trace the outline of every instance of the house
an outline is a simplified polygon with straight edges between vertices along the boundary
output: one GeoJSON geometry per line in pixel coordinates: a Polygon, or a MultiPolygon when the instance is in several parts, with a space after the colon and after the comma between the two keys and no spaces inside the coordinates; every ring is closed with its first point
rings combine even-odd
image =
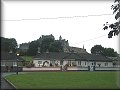
{"type": "Polygon", "coordinates": [[[113,60],[113,63],[114,67],[120,67],[120,56],[119,55],[116,57],[107,57],[113,60]]]}
{"type": "Polygon", "coordinates": [[[116,68],[113,68],[113,60],[101,55],[97,54],[82,53],[78,53],[70,52],[72,53],[60,52],[47,52],[45,53],[41,53],[40,55],[40,53],[35,56],[33,61],[34,65],[34,67],[38,68],[42,67],[40,68],[45,67],[57,67],[61,68],[62,66],[62,69],[67,70],[88,70],[92,71],[97,70],[116,70],[116,68]]]}
{"type": "Polygon", "coordinates": [[[12,52],[1,52],[1,71],[5,72],[10,71],[12,72],[17,71],[17,67],[18,69],[18,71],[22,71],[22,67],[23,69],[22,64],[23,59],[19,56],[16,56],[18,55],[12,52]]]}

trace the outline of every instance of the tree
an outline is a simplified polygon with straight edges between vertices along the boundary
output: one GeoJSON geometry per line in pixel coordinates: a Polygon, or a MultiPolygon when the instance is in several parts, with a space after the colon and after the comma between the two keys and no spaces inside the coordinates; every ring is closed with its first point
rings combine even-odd
{"type": "MultiPolygon", "coordinates": [[[[26,55],[24,54],[28,55],[32,55],[32,56],[37,54],[38,48],[41,53],[48,51],[51,52],[63,52],[63,49],[62,42],[58,40],[55,40],[54,36],[52,35],[45,35],[47,36],[43,35],[41,35],[43,36],[38,39],[31,42],[29,42],[29,48],[28,47],[27,54],[24,52],[20,50],[20,46],[19,49],[20,56],[21,55],[26,55]]],[[[24,46],[28,45],[28,43],[24,43],[20,45],[24,46]]]]}
{"type": "Polygon", "coordinates": [[[52,43],[54,43],[55,40],[53,38],[49,37],[50,38],[45,38],[42,40],[42,44],[40,45],[41,47],[41,52],[46,52],[47,50],[50,51],[50,47],[52,43]]]}
{"type": "Polygon", "coordinates": [[[104,49],[105,48],[100,45],[95,45],[95,46],[91,48],[91,53],[94,54],[103,54],[104,50],[104,49]]]}
{"type": "Polygon", "coordinates": [[[107,30],[109,27],[111,29],[109,33],[108,34],[108,38],[112,38],[113,34],[114,36],[119,34],[120,32],[120,20],[118,20],[120,17],[120,0],[115,0],[114,2],[115,4],[111,6],[112,11],[113,9],[113,14],[115,14],[115,19],[119,21],[114,22],[116,23],[108,24],[108,22],[105,23],[107,24],[104,24],[104,28],[102,29],[107,30]]]}
{"type": "Polygon", "coordinates": [[[117,52],[115,52],[113,48],[104,48],[104,54],[103,52],[104,56],[116,57],[117,56],[117,52]]]}
{"type": "Polygon", "coordinates": [[[9,41],[9,50],[12,50],[13,52],[17,52],[17,47],[18,47],[16,39],[12,38],[10,38],[9,41]]]}
{"type": "Polygon", "coordinates": [[[7,52],[11,51],[11,50],[15,53],[16,53],[18,45],[17,46],[17,42],[16,39],[12,38],[8,39],[10,38],[7,38],[1,37],[1,50],[7,52]]]}
{"type": "Polygon", "coordinates": [[[32,41],[31,43],[30,41],[28,52],[27,50],[27,55],[29,55],[33,56],[37,54],[37,52],[39,45],[38,41],[32,41]]]}
{"type": "Polygon", "coordinates": [[[117,52],[115,52],[113,48],[105,48],[100,45],[95,45],[95,46],[91,48],[91,53],[94,54],[99,54],[110,57],[116,57],[118,55],[117,52]]]}
{"type": "Polygon", "coordinates": [[[54,41],[54,42],[50,44],[50,51],[53,52],[62,52],[63,50],[62,43],[59,41],[54,41]]]}

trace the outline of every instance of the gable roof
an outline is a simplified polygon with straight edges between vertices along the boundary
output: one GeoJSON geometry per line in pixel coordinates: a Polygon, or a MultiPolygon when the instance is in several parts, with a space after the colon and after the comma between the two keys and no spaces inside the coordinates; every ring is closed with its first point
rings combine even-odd
{"type": "Polygon", "coordinates": [[[98,54],[78,54],[80,55],[86,59],[86,60],[93,61],[112,61],[112,59],[110,59],[102,55],[98,54]]]}
{"type": "Polygon", "coordinates": [[[65,59],[71,59],[80,60],[84,60],[86,59],[82,56],[76,53],[67,53],[69,54],[62,58],[65,59]]]}
{"type": "Polygon", "coordinates": [[[42,60],[47,59],[61,59],[67,55],[67,53],[63,52],[51,52],[47,53],[38,54],[33,58],[38,59],[44,59],[42,60]]]}
{"type": "Polygon", "coordinates": [[[55,60],[53,59],[60,60],[69,60],[67,59],[72,60],[74,60],[72,59],[77,60],[81,60],[94,61],[112,61],[112,59],[110,59],[102,55],[91,54],[87,53],[72,53],[58,52],[51,52],[47,53],[38,54],[33,58],[36,60],[42,60],[40,59],[45,60],[55,60]]]}
{"type": "Polygon", "coordinates": [[[3,60],[16,61],[18,59],[20,61],[22,61],[24,59],[22,58],[19,56],[18,56],[14,53],[2,52],[1,53],[1,58],[2,62],[3,60]]]}
{"type": "Polygon", "coordinates": [[[71,47],[70,45],[69,50],[70,51],[74,51],[74,53],[88,53],[86,50],[86,49],[75,47],[71,47]]]}

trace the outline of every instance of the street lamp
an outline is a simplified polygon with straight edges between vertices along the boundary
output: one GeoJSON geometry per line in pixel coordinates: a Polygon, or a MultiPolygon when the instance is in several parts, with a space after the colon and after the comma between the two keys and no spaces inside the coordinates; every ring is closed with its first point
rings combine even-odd
{"type": "Polygon", "coordinates": [[[16,74],[18,75],[18,58],[19,54],[17,54],[17,70],[16,74]]]}

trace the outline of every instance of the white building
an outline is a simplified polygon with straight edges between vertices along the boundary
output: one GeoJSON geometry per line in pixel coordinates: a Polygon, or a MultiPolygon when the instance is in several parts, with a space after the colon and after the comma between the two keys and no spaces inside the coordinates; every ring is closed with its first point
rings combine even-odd
{"type": "Polygon", "coordinates": [[[101,55],[92,54],[84,53],[77,53],[71,52],[73,53],[57,52],[49,52],[45,53],[39,54],[35,56],[33,61],[34,65],[34,67],[42,68],[45,67],[56,67],[66,70],[64,71],[69,70],[91,70],[89,71],[98,70],[117,70],[119,69],[115,69],[113,62],[113,60],[101,55]]]}

